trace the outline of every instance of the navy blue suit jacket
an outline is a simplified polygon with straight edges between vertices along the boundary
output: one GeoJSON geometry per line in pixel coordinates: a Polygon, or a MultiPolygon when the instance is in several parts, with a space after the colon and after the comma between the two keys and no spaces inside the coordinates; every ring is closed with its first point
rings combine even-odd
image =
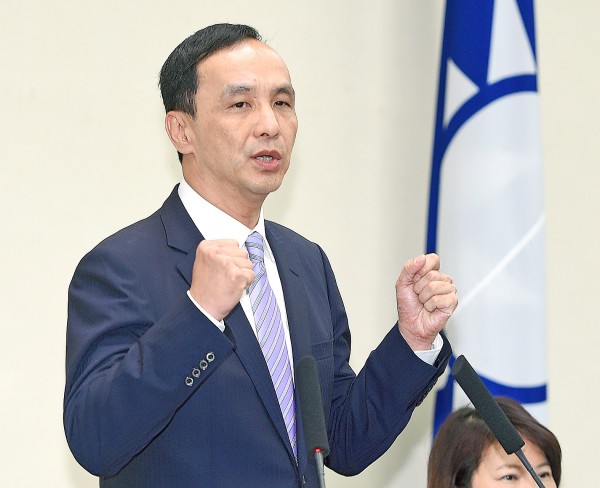
{"type": "MultiPolygon", "coordinates": [[[[67,372],[63,421],[69,445],[80,465],[100,477],[100,486],[125,488],[178,487],[318,487],[314,466],[307,462],[301,416],[298,410],[298,464],[293,456],[271,379],[256,338],[239,303],[225,319],[226,330],[223,334],[192,303],[186,293],[190,286],[195,250],[202,237],[183,206],[175,189],[158,212],[106,239],[80,261],[70,285],[67,336],[67,372]]],[[[414,408],[421,402],[445,367],[451,349],[446,342],[435,366],[428,366],[414,355],[394,325],[357,376],[349,366],[350,334],[344,307],[329,262],[320,247],[281,225],[266,221],[266,233],[277,262],[286,303],[294,362],[309,354],[316,358],[331,452],[325,463],[332,469],[345,475],[357,474],[386,451],[408,421],[414,408]]]]}

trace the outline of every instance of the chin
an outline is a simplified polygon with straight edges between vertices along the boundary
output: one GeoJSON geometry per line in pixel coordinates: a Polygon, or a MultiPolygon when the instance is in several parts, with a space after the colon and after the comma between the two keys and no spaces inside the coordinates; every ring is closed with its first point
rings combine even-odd
{"type": "Polygon", "coordinates": [[[279,189],[283,181],[283,175],[271,175],[262,181],[257,183],[253,189],[258,193],[264,194],[268,194],[273,192],[279,189]]]}

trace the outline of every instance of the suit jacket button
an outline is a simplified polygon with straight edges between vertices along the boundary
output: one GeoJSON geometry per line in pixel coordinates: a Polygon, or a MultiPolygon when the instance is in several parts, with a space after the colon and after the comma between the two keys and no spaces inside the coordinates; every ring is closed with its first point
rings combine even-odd
{"type": "Polygon", "coordinates": [[[196,378],[200,378],[199,377],[201,373],[201,370],[197,368],[194,368],[192,371],[192,376],[196,378]]]}
{"type": "Polygon", "coordinates": [[[206,370],[208,366],[208,362],[204,359],[199,362],[199,366],[201,370],[206,370]]]}
{"type": "Polygon", "coordinates": [[[212,352],[208,352],[206,356],[206,360],[209,362],[212,362],[215,358],[215,354],[212,352]]]}
{"type": "Polygon", "coordinates": [[[193,378],[192,378],[188,376],[185,380],[185,384],[190,387],[192,386],[194,382],[193,378]]]}

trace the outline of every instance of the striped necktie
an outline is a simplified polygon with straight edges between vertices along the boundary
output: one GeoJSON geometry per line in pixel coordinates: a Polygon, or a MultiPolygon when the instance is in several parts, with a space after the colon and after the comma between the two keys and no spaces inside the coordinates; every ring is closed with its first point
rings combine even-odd
{"type": "Polygon", "coordinates": [[[248,290],[256,327],[257,337],[267,364],[281,409],[288,434],[294,454],[297,458],[296,431],[296,421],[294,399],[294,387],[290,362],[280,310],[278,306],[272,289],[268,281],[264,261],[264,246],[262,236],[257,232],[253,232],[247,239],[245,244],[252,264],[255,277],[248,290]]]}

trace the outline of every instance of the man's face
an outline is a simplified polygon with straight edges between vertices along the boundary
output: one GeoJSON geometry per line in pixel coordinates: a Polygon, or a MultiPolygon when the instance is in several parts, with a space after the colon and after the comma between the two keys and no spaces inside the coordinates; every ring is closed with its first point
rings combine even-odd
{"type": "Polygon", "coordinates": [[[287,68],[278,54],[260,41],[248,40],[234,46],[218,51],[201,62],[198,67],[198,88],[195,100],[197,110],[190,127],[192,133],[191,142],[193,153],[184,159],[184,173],[187,181],[209,201],[226,211],[231,208],[239,210],[262,204],[267,195],[279,187],[288,168],[297,130],[294,93],[287,68]]]}

